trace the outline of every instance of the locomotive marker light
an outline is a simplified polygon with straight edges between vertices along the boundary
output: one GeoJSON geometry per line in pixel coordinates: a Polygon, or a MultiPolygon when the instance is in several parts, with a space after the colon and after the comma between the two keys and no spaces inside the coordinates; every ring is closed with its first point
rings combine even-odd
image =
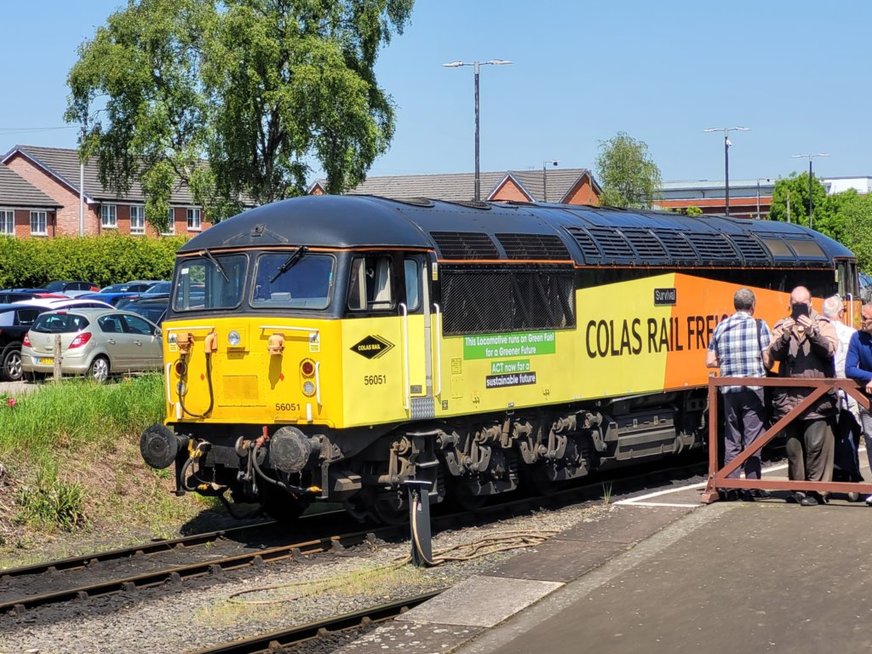
{"type": "Polygon", "coordinates": [[[723,131],[724,135],[724,154],[725,176],[725,215],[730,216],[729,201],[729,148],[731,145],[728,136],[729,131],[750,131],[750,128],[744,127],[733,127],[731,128],[726,127],[722,128],[710,128],[704,129],[704,132],[718,132],[723,131]]]}
{"type": "Polygon", "coordinates": [[[472,66],[474,71],[474,91],[475,131],[475,162],[474,185],[474,201],[480,201],[480,124],[479,97],[479,76],[480,66],[485,65],[507,65],[512,63],[511,61],[498,59],[491,60],[482,62],[478,61],[470,62],[459,61],[459,60],[443,64],[443,67],[450,67],[455,68],[465,66],[472,66]]]}

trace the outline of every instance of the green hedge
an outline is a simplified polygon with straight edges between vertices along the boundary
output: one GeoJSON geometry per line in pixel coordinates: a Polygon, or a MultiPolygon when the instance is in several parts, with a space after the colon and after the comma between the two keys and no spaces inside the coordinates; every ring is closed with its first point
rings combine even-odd
{"type": "Polygon", "coordinates": [[[40,287],[52,280],[86,280],[102,286],[137,279],[169,279],[172,272],[175,253],[187,239],[183,237],[165,237],[157,239],[112,234],[92,237],[62,237],[50,239],[34,239],[0,238],[0,288],[27,287],[40,287]]]}

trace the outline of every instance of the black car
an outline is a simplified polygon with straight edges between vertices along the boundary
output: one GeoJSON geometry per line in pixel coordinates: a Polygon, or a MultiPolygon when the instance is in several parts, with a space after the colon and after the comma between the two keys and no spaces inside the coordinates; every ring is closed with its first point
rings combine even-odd
{"type": "Polygon", "coordinates": [[[38,315],[50,309],[46,307],[36,305],[16,304],[0,304],[0,364],[0,377],[8,381],[19,381],[22,377],[21,352],[21,343],[24,336],[28,331],[38,315]]]}
{"type": "Polygon", "coordinates": [[[43,294],[50,293],[43,289],[34,291],[19,289],[2,289],[0,292],[0,304],[6,304],[19,301],[29,300],[35,297],[39,297],[43,294]]]}
{"type": "Polygon", "coordinates": [[[139,299],[133,300],[124,304],[123,310],[133,312],[141,315],[156,325],[160,325],[165,317],[167,311],[169,299],[169,294],[149,298],[145,295],[141,295],[139,299]]]}
{"type": "Polygon", "coordinates": [[[76,293],[96,292],[100,290],[99,286],[91,282],[83,281],[51,281],[46,286],[49,292],[66,294],[71,292],[76,293]]]}

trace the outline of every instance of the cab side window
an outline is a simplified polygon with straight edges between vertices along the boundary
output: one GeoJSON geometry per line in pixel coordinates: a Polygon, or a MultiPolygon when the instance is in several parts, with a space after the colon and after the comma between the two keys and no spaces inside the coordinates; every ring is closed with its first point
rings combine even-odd
{"type": "Polygon", "coordinates": [[[388,310],[394,308],[394,300],[392,286],[392,271],[391,260],[389,256],[370,255],[353,258],[348,289],[348,308],[355,311],[374,310],[388,310]]]}
{"type": "Polygon", "coordinates": [[[421,277],[421,262],[413,258],[405,258],[404,263],[405,287],[405,303],[409,312],[414,312],[418,310],[420,305],[421,277]]]}

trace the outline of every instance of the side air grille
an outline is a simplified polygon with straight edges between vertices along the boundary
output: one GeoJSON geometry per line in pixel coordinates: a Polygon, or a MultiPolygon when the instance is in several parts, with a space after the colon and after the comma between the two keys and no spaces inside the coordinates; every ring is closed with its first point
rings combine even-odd
{"type": "Polygon", "coordinates": [[[590,227],[589,231],[603,253],[603,258],[607,260],[624,259],[636,259],[636,255],[630,243],[624,238],[620,232],[615,229],[607,227],[590,227]]]}
{"type": "Polygon", "coordinates": [[[669,256],[675,261],[696,261],[697,257],[693,248],[683,233],[676,231],[665,230],[657,232],[657,236],[664,245],[669,256]]]}
{"type": "Polygon", "coordinates": [[[766,251],[758,240],[749,234],[733,234],[729,236],[734,246],[745,260],[749,262],[768,262],[770,258],[766,251]]]}
{"type": "Polygon", "coordinates": [[[431,232],[430,235],[435,241],[443,259],[475,260],[480,259],[500,259],[499,255],[495,245],[488,235],[474,232],[431,232]]]}
{"type": "Polygon", "coordinates": [[[568,260],[570,256],[565,246],[557,236],[536,234],[510,234],[506,233],[495,235],[505,251],[508,259],[541,260],[568,260]]]}
{"type": "Polygon", "coordinates": [[[622,230],[624,237],[632,244],[643,264],[652,261],[661,262],[669,257],[663,245],[650,231],[644,229],[626,228],[622,230]]]}
{"type": "Polygon", "coordinates": [[[590,262],[593,260],[599,260],[601,257],[600,251],[591,237],[586,230],[578,227],[571,226],[564,228],[576,242],[580,248],[584,257],[585,261],[590,262]]]}
{"type": "Polygon", "coordinates": [[[706,261],[729,261],[734,262],[738,260],[738,254],[724,236],[717,234],[708,234],[692,233],[688,235],[690,241],[697,251],[701,262],[706,261]]]}

